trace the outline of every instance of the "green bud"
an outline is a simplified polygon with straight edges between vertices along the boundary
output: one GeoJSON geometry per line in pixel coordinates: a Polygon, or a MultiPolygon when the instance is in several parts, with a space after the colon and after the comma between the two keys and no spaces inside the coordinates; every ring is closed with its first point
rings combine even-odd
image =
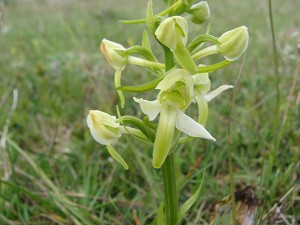
{"type": "Polygon", "coordinates": [[[210,12],[208,4],[206,1],[202,1],[192,6],[191,7],[187,12],[191,15],[191,21],[195,23],[196,24],[201,24],[205,22],[209,17],[210,16],[210,12]]]}
{"type": "Polygon", "coordinates": [[[100,48],[101,52],[102,52],[106,59],[109,63],[115,70],[119,70],[119,71],[123,70],[127,63],[127,57],[125,52],[126,50],[123,46],[117,43],[104,39],[103,39],[101,43],[100,48]]]}
{"type": "Polygon", "coordinates": [[[159,41],[173,51],[175,51],[178,45],[179,41],[183,43],[184,47],[186,45],[188,32],[188,25],[186,21],[183,17],[177,16],[172,16],[174,17],[165,18],[167,19],[163,20],[156,30],[155,33],[156,36],[159,41]]]}
{"type": "MultiPolygon", "coordinates": [[[[248,28],[244,26],[242,26],[237,28],[230,31],[226,32],[217,39],[218,43],[214,45],[210,46],[207,47],[196,52],[192,55],[193,60],[197,60],[204,57],[214,54],[222,54],[227,61],[233,61],[237,59],[244,53],[247,48],[249,39],[248,28]]],[[[226,65],[227,63],[226,61],[220,65],[218,66],[226,65]]]]}
{"type": "Polygon", "coordinates": [[[188,30],[188,26],[187,22],[183,17],[177,16],[173,16],[163,20],[156,30],[155,33],[157,39],[164,45],[170,49],[173,53],[177,61],[182,68],[188,71],[192,74],[194,74],[197,72],[197,68],[195,64],[189,51],[185,47],[187,42],[188,30]]]}
{"type": "Polygon", "coordinates": [[[220,43],[218,47],[218,49],[219,53],[223,54],[223,55],[227,60],[232,61],[238,59],[244,52],[247,48],[249,39],[249,36],[247,27],[243,26],[242,26],[225,33],[218,38],[218,40],[220,43]]]}

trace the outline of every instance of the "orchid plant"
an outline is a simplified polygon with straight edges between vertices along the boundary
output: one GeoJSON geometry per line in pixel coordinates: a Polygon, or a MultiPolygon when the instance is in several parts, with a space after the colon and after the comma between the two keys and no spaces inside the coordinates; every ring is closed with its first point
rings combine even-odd
{"type": "Polygon", "coordinates": [[[91,110],[87,117],[87,123],[93,138],[99,143],[106,146],[111,156],[127,170],[129,167],[125,160],[113,146],[124,135],[130,135],[146,144],[153,146],[153,153],[152,164],[155,169],[162,169],[165,198],[164,207],[160,207],[159,211],[165,211],[164,219],[158,218],[156,223],[171,225],[178,224],[187,210],[185,206],[178,210],[176,183],[173,155],[177,145],[194,139],[186,137],[197,137],[215,141],[215,139],[205,127],[208,116],[208,103],[224,91],[234,87],[230,85],[223,85],[210,92],[211,84],[209,74],[228,65],[242,55],[247,48],[249,37],[247,27],[241,26],[225,33],[218,37],[209,34],[209,28],[205,34],[200,34],[188,43],[189,22],[202,25],[209,18],[210,12],[207,2],[203,1],[196,3],[192,0],[164,0],[167,8],[159,13],[153,15],[152,0],[149,0],[145,19],[121,22],[128,24],[144,23],[147,29],[143,32],[142,45],[125,48],[120,44],[105,39],[101,41],[100,49],[107,61],[115,70],[114,84],[120,100],[121,109],[126,107],[124,93],[129,92],[141,93],[150,91],[158,90],[157,97],[149,101],[137,96],[133,99],[139,106],[141,110],[146,116],[142,119],[127,115],[122,116],[118,109],[117,117],[98,110],[91,110]],[[126,66],[131,64],[144,67],[153,74],[153,79],[147,83],[130,86],[122,85],[122,74],[126,66]],[[159,62],[152,49],[150,42],[149,34],[161,47],[164,53],[164,62],[159,62]],[[223,55],[224,60],[215,64],[207,65],[200,64],[200,59],[215,54],[223,55]],[[186,114],[186,109],[194,104],[198,104],[198,118],[195,120],[186,114]]]}

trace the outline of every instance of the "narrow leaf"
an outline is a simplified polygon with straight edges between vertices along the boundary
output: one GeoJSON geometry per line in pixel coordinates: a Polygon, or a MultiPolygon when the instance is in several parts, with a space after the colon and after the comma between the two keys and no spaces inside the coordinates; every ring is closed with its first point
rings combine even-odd
{"type": "Polygon", "coordinates": [[[226,60],[215,64],[204,66],[202,65],[198,66],[198,73],[203,73],[212,72],[222,68],[225,67],[231,63],[231,61],[228,61],[226,60]]]}
{"type": "Polygon", "coordinates": [[[183,204],[178,213],[178,219],[177,224],[181,224],[181,221],[190,208],[192,207],[198,198],[202,188],[203,180],[204,182],[205,170],[203,173],[202,179],[200,185],[194,194],[183,204]]]}
{"type": "Polygon", "coordinates": [[[147,29],[148,29],[150,33],[154,35],[155,31],[155,22],[153,14],[153,4],[152,0],[149,0],[146,13],[146,23],[147,29]]]}
{"type": "Polygon", "coordinates": [[[165,225],[164,216],[164,210],[165,204],[162,202],[159,207],[157,215],[157,225],[165,225]]]}
{"type": "Polygon", "coordinates": [[[187,48],[190,52],[191,52],[201,44],[201,43],[206,42],[210,42],[214,44],[219,44],[219,42],[217,38],[211,35],[207,34],[202,34],[204,35],[201,35],[197,37],[193,40],[190,43],[187,48]]]}
{"type": "Polygon", "coordinates": [[[148,91],[154,89],[157,85],[164,77],[164,75],[144,84],[139,85],[135,86],[122,86],[117,88],[117,90],[119,90],[131,92],[143,92],[148,91]]]}
{"type": "Polygon", "coordinates": [[[151,45],[150,42],[147,30],[144,30],[143,34],[142,45],[142,46],[152,53],[151,45]]]}
{"type": "Polygon", "coordinates": [[[141,55],[147,59],[151,61],[153,61],[157,62],[157,60],[153,54],[151,50],[151,49],[150,47],[150,51],[146,48],[142,46],[136,46],[138,45],[130,47],[126,51],[126,53],[130,55],[136,53],[141,55]]]}
{"type": "Polygon", "coordinates": [[[122,157],[111,145],[108,145],[106,146],[109,153],[112,157],[114,159],[122,165],[125,170],[128,170],[129,168],[128,164],[125,161],[122,157]]]}

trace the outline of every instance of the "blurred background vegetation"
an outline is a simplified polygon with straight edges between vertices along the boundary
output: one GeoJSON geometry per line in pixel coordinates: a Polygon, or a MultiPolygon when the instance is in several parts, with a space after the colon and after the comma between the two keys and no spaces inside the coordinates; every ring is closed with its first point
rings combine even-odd
{"type": "MultiPolygon", "coordinates": [[[[154,224],[157,207],[163,199],[160,172],[151,167],[151,148],[125,138],[116,148],[129,163],[130,171],[124,171],[121,166],[111,160],[104,146],[97,144],[91,137],[85,121],[89,109],[98,109],[116,115],[117,94],[113,91],[113,71],[98,50],[102,37],[127,46],[140,43],[144,26],[123,25],[117,20],[143,18],[148,1],[100,0],[9,0],[0,2],[0,133],[1,137],[0,224],[154,224]]],[[[211,11],[211,35],[219,36],[226,31],[242,25],[249,27],[250,41],[245,57],[210,76],[216,88],[220,84],[236,84],[235,103],[231,111],[233,91],[228,91],[211,103],[207,128],[218,141],[214,143],[196,139],[176,151],[178,183],[180,190],[180,203],[185,201],[200,183],[205,169],[205,179],[199,200],[185,219],[185,224],[208,224],[214,204],[229,193],[229,178],[227,131],[229,120],[231,124],[231,143],[236,187],[255,186],[261,203],[256,220],[258,225],[261,217],[274,217],[274,211],[269,212],[276,203],[281,207],[282,214],[290,223],[300,217],[300,161],[300,92],[299,64],[300,22],[299,17],[300,1],[295,0],[285,1],[273,0],[274,21],[279,58],[280,115],[274,131],[274,114],[276,106],[276,84],[267,1],[251,0],[246,1],[224,0],[208,0],[211,11]],[[271,153],[274,157],[271,173],[267,170],[271,153]]],[[[124,83],[130,85],[132,80],[144,83],[148,78],[142,69],[131,66],[124,73],[124,83]]],[[[143,116],[129,94],[127,98],[128,108],[121,113],[143,116]]],[[[191,38],[198,33],[205,32],[206,27],[191,26],[191,38]]],[[[160,0],[154,0],[155,12],[163,8],[160,0]]],[[[212,63],[216,59],[210,58],[205,63],[212,63]]],[[[156,51],[158,56],[163,53],[156,51]]]]}

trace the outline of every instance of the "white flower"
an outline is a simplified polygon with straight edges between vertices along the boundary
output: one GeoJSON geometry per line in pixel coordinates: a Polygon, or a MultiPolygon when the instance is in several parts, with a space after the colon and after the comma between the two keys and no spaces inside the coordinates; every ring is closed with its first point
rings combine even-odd
{"type": "Polygon", "coordinates": [[[106,145],[108,151],[112,158],[114,159],[122,165],[124,169],[128,170],[130,168],[129,167],[125,161],[119,153],[113,148],[111,144],[113,144],[118,140],[121,135],[121,129],[120,124],[116,122],[116,117],[108,114],[104,112],[97,110],[90,110],[89,114],[87,118],[87,124],[90,130],[92,137],[99,143],[103,145],[106,145]]]}
{"type": "Polygon", "coordinates": [[[90,110],[89,114],[87,118],[87,124],[90,130],[92,137],[99,143],[103,145],[107,145],[115,143],[121,135],[120,126],[120,124],[116,122],[116,117],[108,114],[104,112],[97,110],[90,110]]]}
{"type": "Polygon", "coordinates": [[[153,159],[152,163],[154,168],[160,168],[165,160],[169,152],[172,145],[175,128],[183,132],[192,137],[199,137],[207,139],[215,140],[205,128],[184,113],[183,110],[191,103],[193,95],[193,80],[191,75],[186,70],[180,69],[176,69],[169,72],[164,79],[158,84],[157,89],[160,89],[157,100],[149,101],[142,99],[134,98],[135,101],[140,104],[141,109],[143,113],[149,116],[149,120],[153,120],[160,114],[153,151],[153,159]]]}
{"type": "Polygon", "coordinates": [[[113,68],[118,71],[122,71],[125,67],[127,63],[127,57],[125,52],[126,50],[122,45],[105,39],[103,39],[100,46],[100,49],[102,53],[105,57],[106,59],[113,68]]]}

